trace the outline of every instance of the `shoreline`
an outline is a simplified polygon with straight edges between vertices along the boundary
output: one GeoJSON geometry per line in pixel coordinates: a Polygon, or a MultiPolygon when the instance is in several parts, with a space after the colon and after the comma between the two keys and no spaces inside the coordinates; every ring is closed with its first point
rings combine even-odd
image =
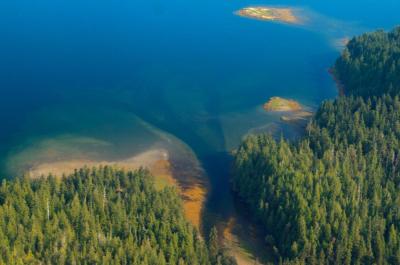
{"type": "Polygon", "coordinates": [[[200,176],[196,175],[201,172],[197,172],[195,167],[192,176],[187,179],[181,179],[185,176],[187,176],[186,171],[195,166],[197,162],[188,157],[188,161],[181,161],[167,150],[162,148],[148,150],[128,158],[117,161],[108,161],[106,160],[98,161],[86,159],[67,160],[39,163],[27,171],[29,178],[37,178],[51,174],[56,177],[60,177],[71,174],[77,169],[85,167],[111,166],[130,171],[134,171],[143,168],[148,169],[154,178],[154,184],[157,189],[162,189],[168,186],[172,186],[176,187],[182,199],[186,219],[191,223],[200,231],[201,225],[201,219],[208,189],[206,183],[200,180],[200,176]]]}
{"type": "Polygon", "coordinates": [[[332,67],[328,69],[328,72],[332,77],[336,85],[338,92],[339,96],[344,96],[345,94],[345,87],[344,85],[339,78],[338,78],[334,67],[332,67]]]}

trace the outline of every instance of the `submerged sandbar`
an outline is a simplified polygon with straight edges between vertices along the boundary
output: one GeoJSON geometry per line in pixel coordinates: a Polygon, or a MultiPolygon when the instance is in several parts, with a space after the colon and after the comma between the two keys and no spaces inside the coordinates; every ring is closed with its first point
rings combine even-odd
{"type": "Polygon", "coordinates": [[[254,6],[250,7],[246,7],[236,12],[237,15],[245,17],[250,18],[268,21],[275,21],[293,24],[302,24],[300,18],[295,15],[292,8],[282,8],[262,6],[254,6]]]}
{"type": "Polygon", "coordinates": [[[162,189],[168,186],[175,186],[182,198],[186,218],[200,230],[202,213],[208,190],[208,180],[194,152],[184,143],[177,138],[142,121],[138,122],[135,128],[140,127],[145,133],[132,136],[128,135],[118,139],[121,143],[116,142],[111,135],[105,138],[98,138],[94,135],[86,136],[75,134],[65,134],[33,138],[12,150],[6,160],[6,170],[11,175],[24,175],[35,178],[51,175],[58,177],[71,174],[77,169],[87,167],[111,166],[121,169],[132,171],[142,168],[148,169],[153,176],[156,188],[162,189]],[[124,144],[130,151],[122,150],[124,144]],[[146,143],[147,138],[151,139],[146,143]]]}

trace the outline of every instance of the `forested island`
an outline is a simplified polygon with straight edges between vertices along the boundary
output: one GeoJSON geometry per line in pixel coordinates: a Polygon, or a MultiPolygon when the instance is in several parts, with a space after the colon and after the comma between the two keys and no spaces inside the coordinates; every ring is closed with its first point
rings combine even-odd
{"type": "Polygon", "coordinates": [[[388,33],[381,31],[365,34],[350,41],[333,68],[334,73],[344,88],[344,95],[335,100],[325,101],[307,127],[305,135],[302,139],[292,142],[282,138],[277,140],[267,135],[256,135],[248,137],[237,150],[234,163],[233,189],[249,205],[254,216],[265,228],[266,243],[274,250],[275,259],[274,263],[289,264],[400,264],[400,98],[400,27],[388,33]]]}

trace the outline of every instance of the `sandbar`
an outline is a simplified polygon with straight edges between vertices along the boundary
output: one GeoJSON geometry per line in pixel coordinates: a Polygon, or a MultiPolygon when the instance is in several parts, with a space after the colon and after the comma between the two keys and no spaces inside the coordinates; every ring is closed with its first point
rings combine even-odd
{"type": "Polygon", "coordinates": [[[286,99],[279,97],[271,97],[268,102],[266,102],[263,106],[264,110],[272,112],[281,112],[298,111],[302,110],[302,106],[296,101],[290,99],[286,99]]]}
{"type": "Polygon", "coordinates": [[[252,6],[250,7],[246,7],[236,12],[236,14],[240,16],[249,18],[262,20],[267,21],[274,21],[286,23],[291,24],[303,24],[299,17],[296,16],[292,8],[282,8],[262,6],[252,6]]]}

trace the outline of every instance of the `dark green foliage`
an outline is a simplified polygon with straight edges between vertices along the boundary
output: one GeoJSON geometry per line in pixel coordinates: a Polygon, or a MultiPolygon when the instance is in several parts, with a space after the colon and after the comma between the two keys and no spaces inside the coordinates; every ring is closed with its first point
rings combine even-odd
{"type": "Polygon", "coordinates": [[[209,249],[209,253],[212,258],[215,262],[216,261],[219,253],[219,249],[218,234],[216,227],[213,227],[210,232],[208,244],[209,249]]]}
{"type": "Polygon", "coordinates": [[[324,102],[307,128],[305,137],[294,144],[282,139],[278,142],[269,136],[251,136],[239,147],[235,160],[234,188],[249,205],[268,231],[266,242],[277,249],[277,260],[282,264],[400,264],[400,101],[398,96],[400,92],[400,27],[389,33],[381,31],[363,35],[352,40],[336,63],[335,73],[344,86],[345,93],[351,97],[342,97],[334,101],[324,102]]]}
{"type": "Polygon", "coordinates": [[[398,95],[400,92],[400,26],[391,32],[387,33],[383,31],[379,31],[362,35],[351,40],[348,44],[341,57],[338,59],[334,68],[334,72],[337,77],[343,84],[346,95],[354,95],[361,96],[365,98],[369,96],[378,96],[383,94],[398,95]]]}
{"type": "Polygon", "coordinates": [[[229,255],[228,256],[228,252],[224,249],[220,247],[218,232],[215,226],[210,231],[208,243],[209,254],[213,265],[237,265],[237,263],[235,259],[229,255]]]}
{"type": "Polygon", "coordinates": [[[21,179],[3,182],[0,188],[0,264],[136,264],[140,265],[167,264],[210,264],[207,247],[194,229],[183,217],[181,202],[174,189],[168,188],[157,192],[152,185],[151,177],[146,171],[126,172],[106,167],[95,169],[82,169],[65,178],[57,179],[52,177],[37,180],[21,179]]]}
{"type": "Polygon", "coordinates": [[[246,200],[268,231],[268,242],[276,246],[280,257],[288,263],[319,264],[400,264],[400,120],[400,99],[387,96],[380,99],[373,99],[366,102],[360,98],[341,98],[333,102],[327,102],[322,105],[315,118],[308,128],[308,136],[294,144],[283,140],[277,141],[269,136],[250,136],[238,150],[235,161],[236,172],[234,185],[240,196],[246,200]]]}

